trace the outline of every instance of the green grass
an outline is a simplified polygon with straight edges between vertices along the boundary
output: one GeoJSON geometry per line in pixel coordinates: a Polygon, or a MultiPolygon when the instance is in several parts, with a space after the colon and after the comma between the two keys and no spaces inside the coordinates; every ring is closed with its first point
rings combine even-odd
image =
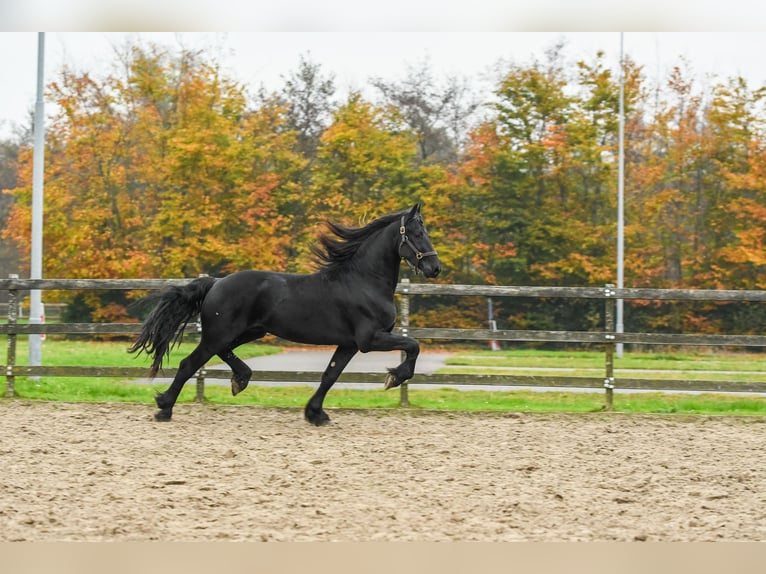
{"type": "MultiPolygon", "coordinates": [[[[465,391],[443,388],[425,390],[409,389],[410,408],[415,411],[420,410],[504,412],[564,412],[585,413],[603,411],[605,394],[598,392],[591,393],[515,391],[465,391]]],[[[614,411],[630,413],[667,413],[721,415],[753,415],[766,416],[766,399],[756,397],[712,394],[682,395],[655,393],[627,394],[615,393],[614,411]]],[[[143,385],[105,380],[96,382],[82,379],[76,383],[53,380],[47,382],[19,381],[15,387],[19,398],[58,401],[81,402],[126,402],[152,405],[155,393],[165,389],[165,385],[143,385]]],[[[313,392],[314,386],[268,387],[251,383],[247,390],[236,397],[232,397],[228,386],[207,384],[205,388],[205,400],[211,404],[273,407],[302,408],[313,392]]],[[[370,391],[336,388],[329,393],[325,403],[326,408],[369,409],[396,409],[399,404],[399,393],[371,387],[370,391]]],[[[193,382],[186,386],[180,397],[179,403],[194,402],[195,390],[193,382]]]]}
{"type": "MultiPolygon", "coordinates": [[[[101,401],[152,402],[155,394],[164,389],[164,385],[154,384],[135,384],[114,378],[70,377],[40,377],[36,380],[19,376],[15,383],[15,395],[21,398],[72,401],[101,401]]],[[[55,340],[48,339],[43,344],[43,366],[139,367],[146,367],[147,373],[152,360],[145,354],[137,355],[128,353],[129,342],[106,342],[55,340]]],[[[281,347],[263,344],[248,344],[239,348],[238,354],[247,358],[281,352],[281,347]]],[[[183,342],[172,350],[169,359],[165,364],[174,366],[195,348],[195,342],[183,342]]],[[[17,342],[16,361],[18,365],[28,365],[28,339],[20,336],[17,342]]],[[[215,358],[208,365],[220,364],[215,358]]],[[[194,388],[192,381],[187,387],[194,388]]]]}
{"type": "MultiPolygon", "coordinates": [[[[604,408],[604,392],[538,392],[522,390],[502,391],[459,390],[435,387],[427,389],[409,389],[409,399],[412,410],[539,412],[597,412],[604,408]]],[[[88,402],[129,402],[153,404],[154,394],[165,389],[165,384],[137,384],[112,378],[42,377],[38,381],[20,377],[16,381],[16,393],[19,398],[59,401],[88,402]]],[[[766,399],[754,396],[709,394],[693,395],[654,393],[620,393],[618,388],[614,395],[615,411],[635,413],[670,413],[766,416],[766,399]]],[[[137,358],[126,353],[128,343],[103,343],[48,340],[44,343],[43,360],[44,365],[95,366],[148,366],[149,360],[144,356],[137,358]]],[[[250,385],[246,391],[232,398],[228,385],[207,382],[205,389],[206,399],[209,403],[303,408],[316,385],[281,387],[250,385]]],[[[500,366],[557,366],[575,364],[582,369],[603,369],[603,354],[529,351],[486,353],[470,351],[457,358],[457,362],[480,361],[500,366]]],[[[372,386],[367,390],[335,388],[329,393],[325,405],[329,408],[360,408],[365,409],[398,408],[399,391],[382,391],[382,376],[380,387],[372,386]]],[[[737,370],[756,360],[763,364],[762,356],[741,355],[720,357],[704,355],[631,356],[621,359],[632,368],[653,368],[670,363],[692,372],[695,360],[715,360],[727,370],[737,370]]],[[[253,344],[242,348],[237,353],[243,357],[279,352],[279,347],[253,344]]],[[[170,363],[175,364],[193,348],[194,343],[184,343],[172,353],[170,363]]],[[[194,401],[195,386],[192,380],[181,393],[180,402],[194,401]]],[[[24,364],[28,353],[25,339],[20,337],[18,347],[19,363],[24,364]]]]}
{"type": "MultiPolygon", "coordinates": [[[[615,369],[698,371],[725,371],[758,372],[766,371],[766,355],[742,353],[681,353],[677,354],[659,353],[631,353],[615,359],[615,369]]],[[[535,367],[587,369],[604,369],[605,356],[603,352],[586,352],[515,350],[511,351],[471,351],[454,356],[447,360],[447,365],[458,366],[515,367],[535,367]]]]}
{"type": "MultiPolygon", "coordinates": [[[[647,370],[630,370],[615,368],[614,372],[617,378],[628,378],[662,380],[671,380],[675,379],[705,381],[719,381],[766,382],[766,372],[725,372],[670,370],[655,371],[647,370]]],[[[605,372],[604,366],[597,368],[568,368],[564,371],[550,369],[546,370],[518,368],[513,369],[512,374],[523,376],[541,376],[562,375],[576,377],[603,377],[605,372]]],[[[500,367],[482,367],[467,369],[460,366],[442,368],[438,370],[438,374],[468,374],[505,375],[510,374],[508,368],[504,369],[500,367]]]]}
{"type": "MultiPolygon", "coordinates": [[[[47,366],[60,366],[149,367],[151,360],[145,353],[138,355],[128,353],[130,342],[106,342],[55,340],[46,340],[43,344],[43,364],[47,366]]],[[[263,344],[248,344],[239,348],[238,355],[248,357],[253,357],[277,353],[281,351],[280,347],[263,344]]],[[[166,363],[174,364],[187,355],[195,348],[196,342],[185,341],[171,350],[170,357],[166,363]]],[[[28,340],[24,337],[19,337],[17,343],[16,364],[21,365],[28,365],[28,340]]],[[[213,365],[221,361],[213,360],[208,364],[213,365]]]]}

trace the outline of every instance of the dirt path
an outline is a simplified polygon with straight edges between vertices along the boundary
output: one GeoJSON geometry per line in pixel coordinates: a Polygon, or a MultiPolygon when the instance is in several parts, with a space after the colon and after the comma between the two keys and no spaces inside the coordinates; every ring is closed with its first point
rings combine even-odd
{"type": "Polygon", "coordinates": [[[149,406],[68,404],[0,400],[0,541],[133,540],[418,540],[553,541],[638,540],[661,541],[766,540],[766,420],[762,418],[730,418],[617,415],[507,415],[350,411],[332,411],[333,425],[314,429],[303,421],[299,410],[177,405],[173,423],[154,424],[149,406]]]}

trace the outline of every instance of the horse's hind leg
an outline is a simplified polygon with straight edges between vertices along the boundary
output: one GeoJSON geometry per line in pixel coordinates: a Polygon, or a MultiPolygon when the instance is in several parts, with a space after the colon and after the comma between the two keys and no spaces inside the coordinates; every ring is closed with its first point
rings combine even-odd
{"type": "Polygon", "coordinates": [[[232,370],[231,388],[233,397],[241,392],[248,386],[252,371],[241,359],[234,354],[233,349],[244,343],[256,340],[264,336],[267,332],[260,328],[256,328],[247,331],[241,335],[224,351],[218,354],[219,358],[225,362],[232,370]]]}
{"type": "Polygon", "coordinates": [[[338,347],[333,355],[329,364],[322,376],[320,385],[305,407],[304,414],[307,421],[317,426],[326,424],[331,420],[323,409],[323,402],[327,393],[336,381],[353,356],[357,353],[358,349],[355,347],[338,347]]]}
{"type": "Polygon", "coordinates": [[[172,416],[172,410],[183,387],[187,380],[212,357],[213,353],[208,350],[201,344],[196,347],[194,351],[180,362],[179,367],[171,385],[165,392],[158,394],[155,398],[155,402],[160,410],[155,414],[156,421],[169,421],[172,416]]]}
{"type": "Polygon", "coordinates": [[[231,349],[223,353],[217,354],[232,370],[231,387],[232,395],[235,396],[244,390],[248,386],[252,371],[240,358],[236,356],[231,349]]]}

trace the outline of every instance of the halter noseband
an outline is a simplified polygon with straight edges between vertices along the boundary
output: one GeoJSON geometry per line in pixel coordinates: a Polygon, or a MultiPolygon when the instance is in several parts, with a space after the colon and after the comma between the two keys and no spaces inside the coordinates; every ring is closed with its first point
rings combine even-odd
{"type": "Polygon", "coordinates": [[[400,228],[399,233],[400,231],[401,240],[398,251],[401,258],[405,260],[417,273],[419,270],[419,263],[424,257],[437,255],[437,251],[420,252],[409,239],[406,233],[405,216],[402,216],[400,228]],[[401,249],[406,245],[414,252],[416,259],[415,266],[401,254],[401,249]]]}

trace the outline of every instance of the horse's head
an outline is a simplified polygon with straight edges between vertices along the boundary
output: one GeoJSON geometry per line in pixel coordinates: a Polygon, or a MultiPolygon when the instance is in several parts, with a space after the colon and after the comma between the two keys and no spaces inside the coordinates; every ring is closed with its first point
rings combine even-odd
{"type": "Polygon", "coordinates": [[[400,236],[399,254],[416,273],[421,272],[427,277],[432,278],[437,277],[441,270],[440,262],[436,252],[433,247],[423,221],[420,204],[416,204],[407,214],[402,215],[399,232],[400,236]]]}

